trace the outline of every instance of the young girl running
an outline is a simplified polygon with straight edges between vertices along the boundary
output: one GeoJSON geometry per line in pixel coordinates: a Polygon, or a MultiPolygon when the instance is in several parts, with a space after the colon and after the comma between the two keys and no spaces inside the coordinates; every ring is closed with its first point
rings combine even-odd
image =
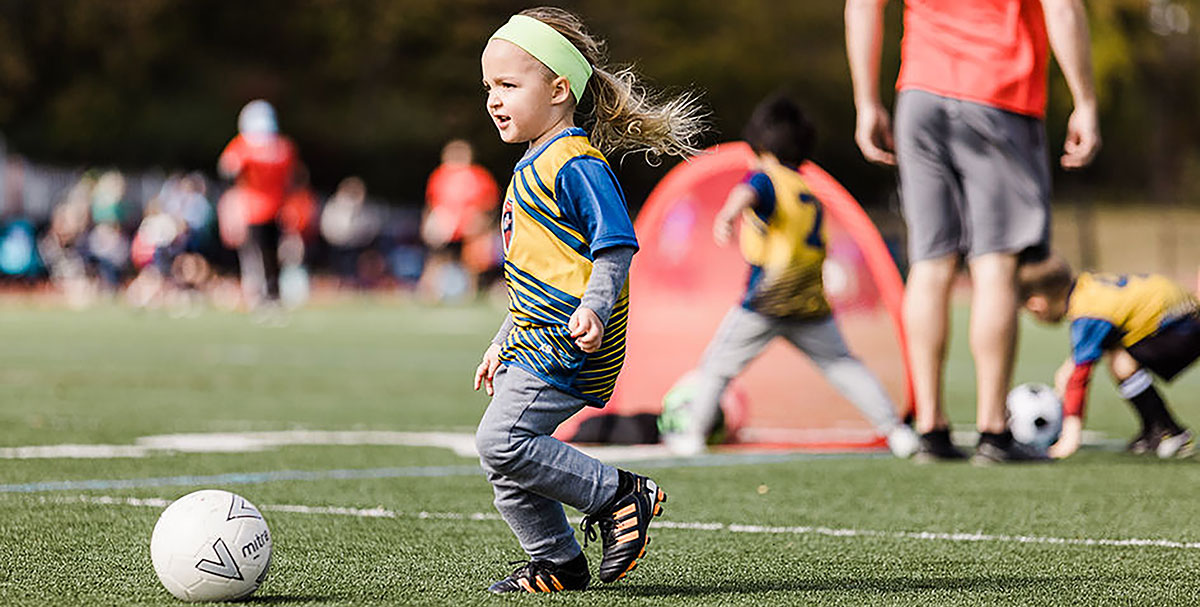
{"type": "Polygon", "coordinates": [[[585,512],[585,540],[602,537],[601,581],[612,582],[630,572],[646,551],[650,518],[661,513],[666,494],[651,479],[609,466],[551,437],[557,426],[586,406],[602,407],[610,397],[623,361],[628,304],[628,267],[638,245],[620,186],[601,151],[629,150],[658,155],[690,155],[703,118],[693,98],[687,95],[660,103],[648,94],[631,70],[608,71],[603,65],[603,42],[591,36],[579,18],[559,8],[534,8],[514,16],[490,38],[481,58],[488,111],[505,143],[528,143],[528,150],[516,166],[504,199],[501,220],[510,311],[475,373],[475,390],[483,387],[492,398],[476,433],[477,450],[495,493],[495,504],[531,560],[488,588],[493,592],[549,592],[585,589],[590,579],[587,562],[564,513],[563,503],[585,512]],[[576,108],[590,94],[591,137],[574,123],[576,108]]]}

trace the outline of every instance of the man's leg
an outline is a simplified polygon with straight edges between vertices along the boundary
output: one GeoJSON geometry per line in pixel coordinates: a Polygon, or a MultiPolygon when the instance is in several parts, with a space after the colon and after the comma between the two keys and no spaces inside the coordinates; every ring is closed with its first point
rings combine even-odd
{"type": "Polygon", "coordinates": [[[907,225],[910,268],[906,284],[903,309],[910,369],[913,383],[918,432],[923,433],[922,454],[937,456],[963,457],[950,445],[946,419],[942,407],[942,377],[948,334],[950,288],[956,272],[959,255],[965,248],[961,176],[955,171],[949,152],[953,118],[949,111],[957,103],[953,100],[916,90],[899,93],[896,109],[896,141],[904,215],[907,225]]]}
{"type": "Polygon", "coordinates": [[[970,344],[976,368],[977,396],[977,429],[982,433],[1000,434],[1006,430],[1006,399],[1010,388],[1017,336],[1017,322],[1018,302],[1016,282],[1017,255],[1001,253],[992,253],[973,258],[969,263],[973,286],[970,326],[970,344]]]}
{"type": "Polygon", "coordinates": [[[957,265],[956,254],[914,262],[910,269],[904,295],[903,314],[907,339],[907,347],[914,391],[917,432],[924,433],[947,428],[948,423],[942,407],[942,380],[949,329],[949,296],[957,265]]]}

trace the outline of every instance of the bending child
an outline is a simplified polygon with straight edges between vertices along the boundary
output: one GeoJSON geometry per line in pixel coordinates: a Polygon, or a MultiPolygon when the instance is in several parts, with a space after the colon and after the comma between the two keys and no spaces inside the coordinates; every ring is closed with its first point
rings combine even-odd
{"type": "Polygon", "coordinates": [[[815,129],[792,100],[777,95],[758,104],[743,134],[758,157],[758,166],[732,191],[713,223],[713,238],[722,247],[732,239],[734,219],[742,216],[740,246],[751,271],[743,301],[728,312],[706,350],[701,363],[693,412],[685,432],[665,436],[666,445],[679,454],[696,454],[706,447],[706,429],[711,427],[724,389],[775,337],[783,337],[808,356],[840,393],[850,400],[886,439],[895,456],[908,458],[917,447],[917,435],[899,419],[893,404],[876,377],[849,351],[837,327],[823,289],[822,267],[826,255],[821,204],[811,193],[797,169],[809,156],[815,141],[815,129]]]}
{"type": "Polygon", "coordinates": [[[617,580],[633,569],[646,550],[650,518],[661,513],[666,494],[650,479],[600,462],[550,436],[561,423],[587,406],[603,407],[610,397],[624,358],[628,305],[628,268],[638,245],[620,186],[601,151],[620,149],[684,156],[694,152],[693,139],[702,132],[702,116],[690,95],[658,104],[629,70],[609,71],[603,67],[602,42],[591,36],[576,16],[557,8],[535,8],[514,16],[490,38],[481,58],[488,111],[504,143],[527,143],[529,149],[517,164],[503,202],[501,224],[510,312],[475,372],[475,389],[483,387],[492,398],[475,435],[482,465],[495,491],[495,505],[531,559],[488,589],[494,592],[549,592],[586,589],[590,579],[587,561],[564,514],[563,503],[584,512],[585,539],[602,538],[603,552],[599,576],[605,583],[617,580]],[[576,107],[589,91],[593,116],[591,137],[575,123],[576,107]]]}
{"type": "Polygon", "coordinates": [[[1025,309],[1041,322],[1054,323],[1070,320],[1071,354],[1055,375],[1056,388],[1063,400],[1064,420],[1060,440],[1050,448],[1050,457],[1065,458],[1080,447],[1087,388],[1094,365],[1105,357],[1120,394],[1129,402],[1141,422],[1141,429],[1126,448],[1133,454],[1155,453],[1161,458],[1186,457],[1194,452],[1194,434],[1177,423],[1153,384],[1152,373],[1169,382],[1200,357],[1200,305],[1195,297],[1165,277],[1156,275],[1119,275],[1084,272],[1075,275],[1064,258],[1054,254],[1042,262],[1023,264],[1018,273],[1020,293],[1025,309]]]}

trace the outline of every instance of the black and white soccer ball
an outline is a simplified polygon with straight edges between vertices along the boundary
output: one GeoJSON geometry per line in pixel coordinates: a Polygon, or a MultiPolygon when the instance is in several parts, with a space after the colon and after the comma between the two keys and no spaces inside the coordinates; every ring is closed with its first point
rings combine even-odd
{"type": "Polygon", "coordinates": [[[1045,451],[1057,441],[1061,432],[1063,418],[1061,401],[1052,388],[1041,383],[1029,383],[1016,386],[1007,396],[1008,421],[1014,440],[1045,451]]]}
{"type": "Polygon", "coordinates": [[[156,523],[151,540],[151,557],[156,574],[163,585],[172,595],[186,602],[229,601],[244,598],[256,591],[266,577],[271,560],[272,542],[266,521],[255,506],[240,496],[223,490],[199,490],[178,499],[165,509],[156,523]]]}

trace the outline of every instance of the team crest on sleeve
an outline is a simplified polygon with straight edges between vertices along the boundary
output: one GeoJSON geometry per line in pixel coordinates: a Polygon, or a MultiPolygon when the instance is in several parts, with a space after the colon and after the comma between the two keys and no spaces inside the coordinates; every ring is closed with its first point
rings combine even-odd
{"type": "Polygon", "coordinates": [[[506,197],[502,209],[500,224],[502,235],[503,249],[506,256],[509,250],[513,234],[514,223],[513,208],[513,203],[512,199],[506,197]]]}

